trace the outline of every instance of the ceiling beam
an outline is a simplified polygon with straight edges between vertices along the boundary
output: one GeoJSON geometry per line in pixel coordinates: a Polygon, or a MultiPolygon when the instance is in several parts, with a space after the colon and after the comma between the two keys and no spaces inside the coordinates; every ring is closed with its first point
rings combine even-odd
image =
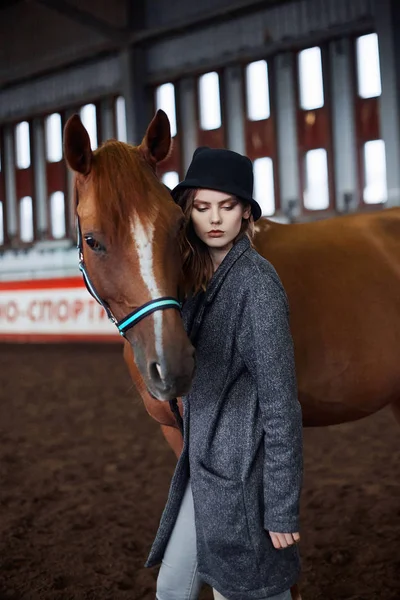
{"type": "Polygon", "coordinates": [[[71,5],[65,0],[33,0],[37,3],[45,6],[50,9],[71,19],[78,23],[91,29],[112,40],[122,46],[128,41],[127,30],[115,27],[103,20],[98,18],[89,12],[80,8],[71,5]]]}
{"type": "Polygon", "coordinates": [[[131,32],[129,39],[130,44],[136,44],[147,43],[164,38],[185,33],[189,33],[197,29],[226,21],[230,18],[238,18],[258,12],[280,4],[288,4],[297,0],[237,0],[227,6],[208,11],[202,14],[187,18],[181,20],[167,25],[155,28],[146,28],[141,31],[135,31],[131,32]]]}

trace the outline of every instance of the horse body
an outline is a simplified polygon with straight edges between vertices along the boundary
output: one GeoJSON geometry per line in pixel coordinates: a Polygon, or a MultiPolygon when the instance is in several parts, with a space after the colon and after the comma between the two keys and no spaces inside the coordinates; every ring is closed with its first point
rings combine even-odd
{"type": "Polygon", "coordinates": [[[344,216],[306,224],[281,225],[265,219],[261,220],[254,240],[256,249],[274,265],[282,280],[288,295],[291,312],[291,327],[294,340],[299,394],[305,426],[329,425],[358,419],[373,413],[390,403],[396,408],[400,398],[400,371],[398,365],[400,350],[400,208],[371,213],[344,216]]]}
{"type": "MultiPolygon", "coordinates": [[[[288,295],[291,313],[291,327],[294,340],[299,397],[303,412],[304,426],[324,426],[356,420],[372,414],[391,403],[396,416],[400,409],[400,370],[397,362],[400,352],[400,208],[365,214],[356,214],[303,224],[282,225],[263,218],[258,222],[254,244],[258,252],[273,264],[282,280],[288,295]]],[[[176,426],[168,406],[160,403],[148,394],[133,363],[133,355],[127,347],[124,351],[125,360],[150,415],[165,427],[176,426]]],[[[180,432],[167,432],[170,443],[178,455],[181,447],[180,432]]]]}

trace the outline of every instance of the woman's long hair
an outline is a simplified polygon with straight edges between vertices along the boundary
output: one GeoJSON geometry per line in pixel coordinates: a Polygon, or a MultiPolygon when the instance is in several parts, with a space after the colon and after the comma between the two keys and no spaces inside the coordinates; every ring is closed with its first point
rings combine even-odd
{"type": "MultiPolygon", "coordinates": [[[[214,271],[212,260],[207,245],[199,238],[195,232],[191,218],[191,213],[193,208],[193,204],[197,189],[185,189],[177,199],[177,203],[181,207],[185,217],[184,233],[181,239],[181,250],[183,258],[183,290],[185,297],[189,294],[196,294],[201,291],[205,291],[214,271]]],[[[250,218],[242,220],[242,224],[239,233],[233,241],[235,243],[242,238],[247,236],[251,242],[254,235],[254,222],[253,215],[251,213],[250,218]]],[[[246,209],[249,205],[239,200],[243,204],[246,209]]]]}

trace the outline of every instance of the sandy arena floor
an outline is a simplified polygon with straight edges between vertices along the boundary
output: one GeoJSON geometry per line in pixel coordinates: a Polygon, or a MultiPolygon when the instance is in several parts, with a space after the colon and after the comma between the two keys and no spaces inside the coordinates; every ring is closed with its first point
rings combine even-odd
{"type": "MultiPolygon", "coordinates": [[[[146,413],[131,383],[123,361],[121,347],[112,345],[28,346],[1,345],[0,350],[0,600],[90,600],[154,600],[156,571],[143,568],[167,494],[175,460],[156,425],[146,413]]],[[[400,430],[390,412],[386,410],[370,418],[353,424],[305,431],[305,481],[302,506],[302,536],[303,574],[301,584],[304,600],[400,600],[400,430]]],[[[204,589],[202,600],[211,599],[210,590],[204,589]]]]}

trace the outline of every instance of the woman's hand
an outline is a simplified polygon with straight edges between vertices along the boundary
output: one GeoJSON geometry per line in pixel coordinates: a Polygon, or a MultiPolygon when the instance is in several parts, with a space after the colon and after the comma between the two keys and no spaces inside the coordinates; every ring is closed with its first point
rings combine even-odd
{"type": "Polygon", "coordinates": [[[273,544],[276,549],[281,549],[286,548],[300,541],[300,535],[298,532],[294,533],[278,533],[269,531],[270,536],[273,544]]]}

